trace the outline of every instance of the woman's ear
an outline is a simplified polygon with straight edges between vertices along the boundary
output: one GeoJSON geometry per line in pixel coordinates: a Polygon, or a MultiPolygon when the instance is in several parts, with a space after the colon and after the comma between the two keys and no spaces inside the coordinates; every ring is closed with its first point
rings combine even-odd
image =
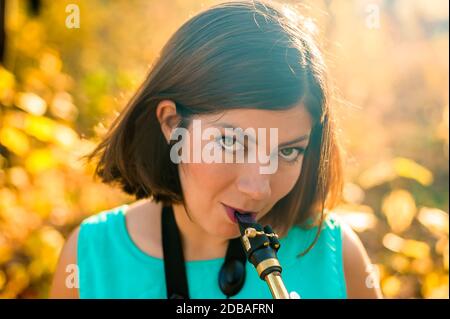
{"type": "Polygon", "coordinates": [[[156,110],[156,116],[161,126],[161,130],[169,144],[172,132],[177,126],[181,119],[181,118],[176,112],[176,105],[173,101],[169,100],[163,100],[158,103],[156,110]]]}

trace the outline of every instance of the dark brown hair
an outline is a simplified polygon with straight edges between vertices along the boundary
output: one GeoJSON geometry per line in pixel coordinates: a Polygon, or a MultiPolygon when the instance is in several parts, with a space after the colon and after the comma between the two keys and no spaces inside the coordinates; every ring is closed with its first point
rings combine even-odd
{"type": "Polygon", "coordinates": [[[333,208],[340,198],[343,182],[340,150],[336,140],[334,122],[330,107],[325,65],[319,49],[304,24],[300,15],[295,19],[280,5],[263,1],[232,1],[212,7],[196,15],[179,28],[166,44],[146,79],[124,110],[114,121],[101,143],[86,157],[89,161],[96,157],[100,157],[95,173],[103,182],[117,184],[127,193],[133,195],[138,199],[150,197],[165,204],[184,203],[177,167],[170,159],[170,147],[163,135],[155,112],[159,102],[165,99],[174,100],[182,119],[180,126],[187,127],[193,115],[209,113],[219,113],[224,110],[243,108],[278,110],[288,109],[303,103],[310,114],[313,122],[309,145],[306,150],[300,177],[291,192],[275,204],[271,211],[261,220],[261,224],[270,224],[282,237],[294,224],[304,226],[311,220],[319,224],[316,241],[324,218],[324,212],[333,208]]]}

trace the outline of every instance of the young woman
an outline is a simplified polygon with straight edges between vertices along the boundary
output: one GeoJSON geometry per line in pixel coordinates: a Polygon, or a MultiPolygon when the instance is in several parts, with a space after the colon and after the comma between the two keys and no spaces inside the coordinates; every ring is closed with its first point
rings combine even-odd
{"type": "MultiPolygon", "coordinates": [[[[106,183],[119,185],[127,193],[136,196],[136,202],[101,212],[88,218],[70,235],[62,252],[51,290],[51,298],[168,298],[168,286],[185,282],[189,298],[223,298],[227,296],[218,280],[232,240],[241,236],[234,212],[250,215],[261,225],[270,225],[279,236],[281,245],[277,255],[282,268],[283,281],[291,297],[312,298],[378,298],[380,292],[370,273],[371,265],[365,250],[355,233],[343,224],[331,212],[338,202],[343,182],[340,149],[336,140],[332,111],[327,90],[325,67],[320,51],[300,19],[295,19],[285,7],[260,1],[233,1],[210,8],[187,21],[168,41],[145,81],[125,109],[115,121],[104,139],[88,158],[99,158],[96,174],[106,183]],[[166,249],[161,225],[168,222],[171,213],[174,218],[182,247],[166,249]],[[240,152],[249,160],[250,149],[257,147],[268,154],[274,166],[269,174],[260,169],[267,166],[259,155],[255,161],[225,161],[240,152]],[[219,161],[191,160],[196,155],[205,155],[206,145],[219,153],[219,161]],[[243,139],[229,133],[229,128],[253,129],[256,134],[243,139]],[[183,257],[175,273],[167,267],[169,254],[183,257]],[[215,132],[198,141],[199,134],[194,132],[196,120],[201,124],[201,132],[215,132]],[[176,130],[182,128],[190,134],[181,143],[176,130]],[[75,273],[67,272],[68,265],[77,265],[75,273]],[[266,141],[271,140],[276,130],[276,147],[266,141]],[[70,275],[76,275],[75,285],[68,284],[70,275]],[[177,155],[190,155],[180,162],[176,160],[177,155]],[[174,152],[175,145],[184,146],[174,152]]],[[[246,262],[243,281],[230,298],[272,298],[266,283],[260,279],[252,264],[246,262]]]]}

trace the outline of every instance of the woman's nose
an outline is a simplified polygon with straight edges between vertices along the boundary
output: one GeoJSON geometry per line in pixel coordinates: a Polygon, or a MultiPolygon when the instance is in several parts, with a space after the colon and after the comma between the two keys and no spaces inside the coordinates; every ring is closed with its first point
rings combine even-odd
{"type": "Polygon", "coordinates": [[[240,192],[245,194],[255,200],[263,200],[268,198],[271,194],[270,179],[270,175],[266,174],[260,174],[258,169],[254,174],[247,174],[240,176],[237,182],[237,187],[240,192]]]}

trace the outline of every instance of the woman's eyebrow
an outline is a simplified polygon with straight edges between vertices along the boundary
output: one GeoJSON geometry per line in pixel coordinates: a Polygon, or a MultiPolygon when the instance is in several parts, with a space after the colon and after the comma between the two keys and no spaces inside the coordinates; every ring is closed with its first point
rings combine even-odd
{"type": "MultiPolygon", "coordinates": [[[[305,134],[305,135],[298,137],[293,140],[280,144],[278,147],[281,147],[293,144],[299,142],[301,142],[309,138],[309,134],[305,134]]],[[[216,125],[223,128],[230,128],[235,129],[238,128],[233,125],[234,124],[226,123],[220,122],[222,123],[217,123],[216,125]]],[[[255,142],[252,136],[249,136],[250,140],[253,142],[255,142]]]]}
{"type": "Polygon", "coordinates": [[[299,142],[301,142],[307,139],[308,139],[309,135],[310,134],[306,134],[306,135],[301,136],[291,141],[280,144],[279,147],[281,147],[293,144],[299,142]]]}
{"type": "MultiPolygon", "coordinates": [[[[244,132],[245,130],[239,127],[235,127],[233,124],[221,122],[222,123],[217,123],[216,126],[224,128],[230,128],[234,130],[237,129],[242,129],[244,132]]],[[[256,143],[256,141],[253,136],[249,135],[246,135],[252,143],[256,143]]]]}

